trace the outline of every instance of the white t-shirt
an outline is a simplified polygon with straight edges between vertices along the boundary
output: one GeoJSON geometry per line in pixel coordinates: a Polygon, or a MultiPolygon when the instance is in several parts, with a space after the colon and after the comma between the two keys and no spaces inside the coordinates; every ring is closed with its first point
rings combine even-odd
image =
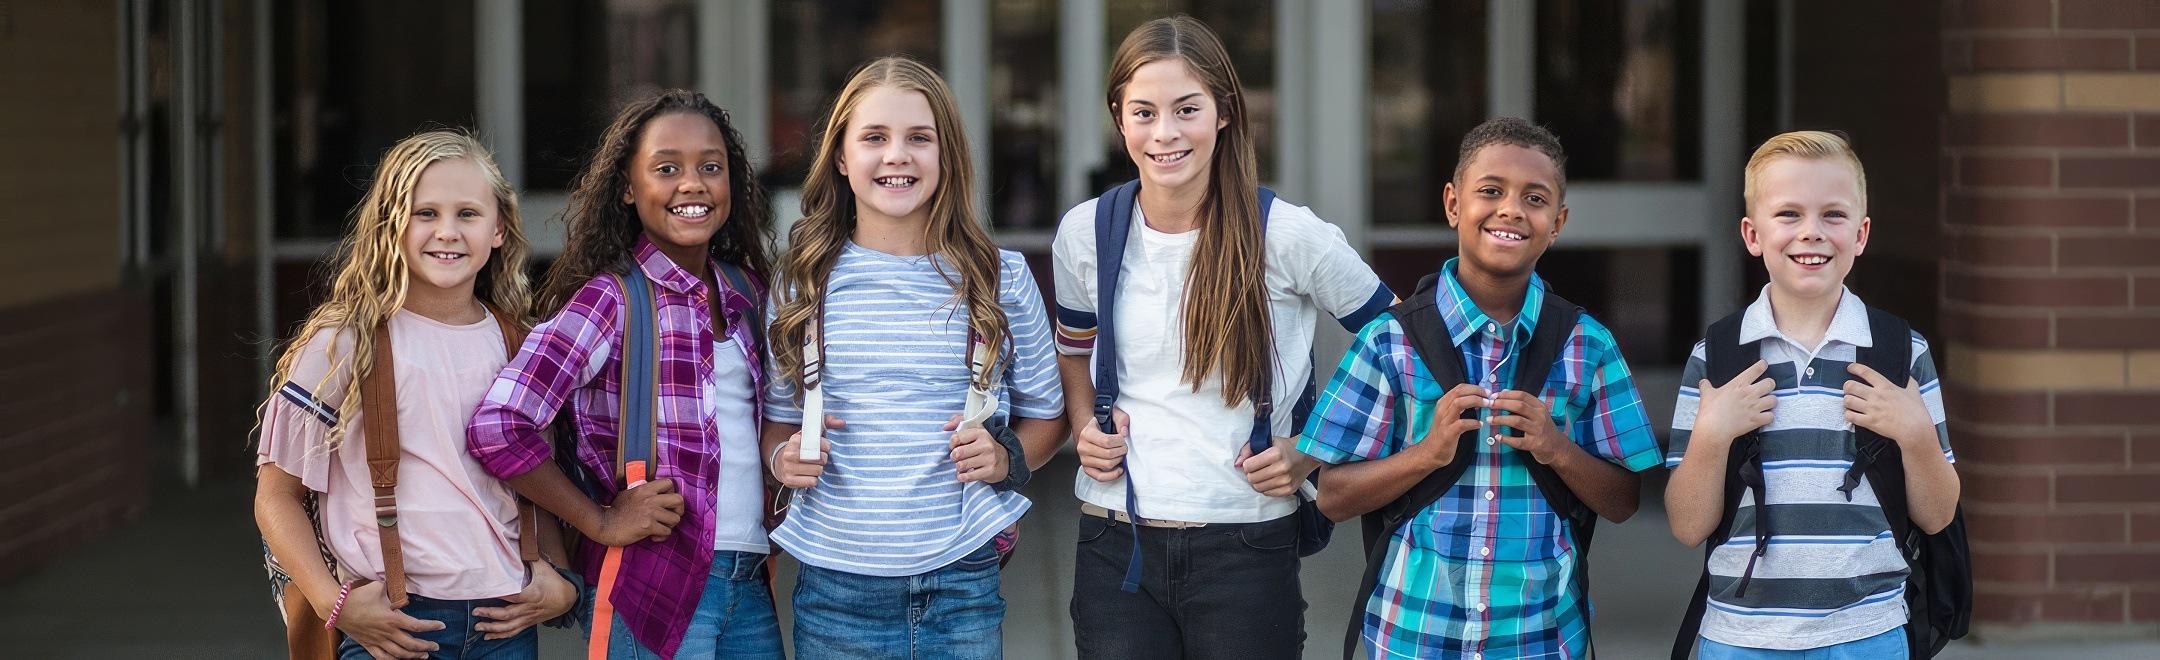
{"type": "Polygon", "coordinates": [[[771,551],[762,519],[764,504],[763,480],[757,423],[752,407],[753,390],[747,357],[735,342],[721,334],[716,336],[712,377],[705,385],[704,403],[722,444],[717,495],[714,547],[717,551],[735,551],[765,554],[771,551]]]}
{"type": "MultiPolygon", "coordinates": [[[[1295,497],[1268,497],[1256,492],[1233,464],[1252,429],[1254,410],[1250,400],[1233,408],[1223,406],[1220,375],[1210,375],[1198,390],[1181,380],[1184,361],[1182,313],[1189,267],[1200,231],[1169,234],[1150,228],[1136,203],[1120,277],[1115,314],[1120,393],[1116,406],[1130,416],[1127,476],[1135,481],[1141,517],[1211,523],[1261,522],[1291,514],[1298,506],[1295,497]]],[[[1275,354],[1273,436],[1286,439],[1297,434],[1292,409],[1310,379],[1314,324],[1322,310],[1355,330],[1395,300],[1392,294],[1346,242],[1340,229],[1318,218],[1310,210],[1278,199],[1268,211],[1265,282],[1270,304],[1275,354]]],[[[1096,200],[1088,200],[1065,213],[1053,245],[1056,297],[1059,308],[1059,351],[1067,356],[1092,353],[1097,296],[1095,227],[1096,200]]],[[[1083,473],[1076,475],[1075,493],[1083,501],[1115,510],[1125,509],[1124,479],[1101,483],[1083,473]]],[[[1294,442],[1278,441],[1277,445],[1294,452],[1294,442]]]]}

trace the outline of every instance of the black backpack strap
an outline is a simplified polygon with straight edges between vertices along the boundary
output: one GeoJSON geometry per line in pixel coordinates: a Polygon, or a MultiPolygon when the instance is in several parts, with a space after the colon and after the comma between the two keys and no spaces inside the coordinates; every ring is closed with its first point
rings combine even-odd
{"type": "Polygon", "coordinates": [[[740,292],[751,301],[751,305],[747,313],[753,341],[758,345],[751,350],[758,350],[765,345],[766,322],[764,316],[766,301],[761,298],[749,273],[738,265],[724,261],[719,261],[718,274],[730,289],[740,292]]]}
{"type": "MultiPolygon", "coordinates": [[[[1686,660],[1692,655],[1707,606],[1709,586],[1708,558],[1717,547],[1730,538],[1741,497],[1751,488],[1755,495],[1753,516],[1758,537],[1758,553],[1749,564],[1749,574],[1764,545],[1761,536],[1767,531],[1765,512],[1759,436],[1752,432],[1734,440],[1729,450],[1724,477],[1722,516],[1715,530],[1704,542],[1705,562],[1671,650],[1674,660],[1686,660]]],[[[1742,344],[1738,339],[1743,311],[1724,317],[1709,327],[1705,344],[1705,378],[1715,386],[1721,386],[1731,381],[1760,358],[1760,340],[1742,344]]]]}
{"type": "MultiPolygon", "coordinates": [[[[1522,353],[1511,382],[1514,389],[1540,397],[1552,367],[1560,358],[1579,321],[1580,307],[1547,290],[1544,294],[1531,341],[1522,353]]],[[[1573,533],[1577,561],[1574,574],[1575,586],[1584,594],[1588,593],[1588,554],[1598,515],[1577,497],[1555,470],[1534,460],[1525,460],[1525,465],[1533,481],[1551,508],[1566,521],[1573,533]]]]}

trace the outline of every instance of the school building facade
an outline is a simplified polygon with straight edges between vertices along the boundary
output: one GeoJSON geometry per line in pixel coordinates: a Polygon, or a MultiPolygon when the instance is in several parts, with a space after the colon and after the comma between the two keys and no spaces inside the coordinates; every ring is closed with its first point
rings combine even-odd
{"type": "Polygon", "coordinates": [[[1462,132],[1489,115],[1529,116],[1555,129],[1570,150],[1570,225],[1540,272],[1612,326],[1635,365],[1678,365],[1705,324],[1750,299],[1764,277],[1739,246],[1741,166],[1754,143],[1786,128],[1837,128],[1850,134],[1869,167],[1874,238],[1851,286],[1928,334],[1942,360],[1974,549],[1982,634],[2160,635],[2160,4],[2125,0],[1947,0],[1931,3],[1692,0],[1427,2],[1284,0],[666,0],[454,1],[87,0],[0,4],[0,282],[0,452],[19,458],[0,467],[1,580],[24,574],[140,515],[154,490],[252,477],[248,436],[272,344],[306,308],[307,286],[383,148],[430,123],[478,128],[517,185],[543,254],[560,248],[563,190],[615,105],[661,87],[696,87],[734,113],[785,216],[791,215],[815,123],[854,63],[902,51],[940,67],[960,95],[990,222],[1002,244],[1030,253],[1041,275],[1061,210],[1131,174],[1113,139],[1103,95],[1104,69],[1123,32],[1146,19],[1183,11],[1214,25],[1230,46],[1256,114],[1265,183],[1337,224],[1398,291],[1453,253],[1438,199],[1462,132]]]}

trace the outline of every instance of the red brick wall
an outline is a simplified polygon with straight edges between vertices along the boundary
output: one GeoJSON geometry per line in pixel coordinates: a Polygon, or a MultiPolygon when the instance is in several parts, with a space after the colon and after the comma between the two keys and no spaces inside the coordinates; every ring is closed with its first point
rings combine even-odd
{"type": "Polygon", "coordinates": [[[148,303],[142,294],[109,290],[0,309],[0,374],[0,452],[0,529],[0,581],[7,580],[87,542],[116,525],[139,515],[147,503],[151,386],[148,303]]]}
{"type": "Polygon", "coordinates": [[[2160,3],[2102,0],[1952,0],[1944,4],[1944,64],[1951,98],[1945,128],[1942,313],[1950,413],[1972,536],[1980,629],[2064,625],[2134,628],[2160,622],[2160,350],[2160,3]]]}

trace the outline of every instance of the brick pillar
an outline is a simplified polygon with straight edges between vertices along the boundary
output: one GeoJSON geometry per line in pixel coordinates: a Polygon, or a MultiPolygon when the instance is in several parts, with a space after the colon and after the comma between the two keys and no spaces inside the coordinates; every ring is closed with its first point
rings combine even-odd
{"type": "Polygon", "coordinates": [[[1973,541],[1979,634],[2153,634],[2160,629],[2160,3],[2101,0],[1947,0],[1944,9],[1944,63],[1950,99],[1945,134],[1942,317],[1945,336],[1936,339],[1950,389],[1946,394],[1973,541]]]}

